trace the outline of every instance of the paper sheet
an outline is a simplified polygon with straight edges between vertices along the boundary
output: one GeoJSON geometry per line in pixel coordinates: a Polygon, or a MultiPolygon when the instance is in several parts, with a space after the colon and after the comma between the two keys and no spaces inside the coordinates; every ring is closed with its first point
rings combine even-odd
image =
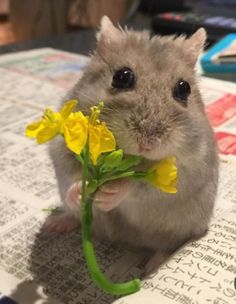
{"type": "MultiPolygon", "coordinates": [[[[43,230],[43,224],[48,214],[41,209],[61,205],[53,168],[46,145],[39,146],[23,136],[26,124],[39,117],[46,106],[50,106],[56,109],[59,101],[81,75],[83,68],[89,60],[85,57],[50,49],[0,56],[1,103],[0,108],[0,215],[0,292],[23,304],[33,303],[98,304],[115,303],[119,304],[158,303],[223,304],[236,302],[236,291],[232,283],[236,275],[235,262],[236,212],[236,165],[235,161],[236,151],[236,84],[204,78],[201,79],[202,94],[206,103],[206,110],[218,136],[218,141],[222,155],[219,192],[216,205],[216,211],[209,234],[204,238],[181,249],[149,279],[142,282],[142,289],[139,293],[120,299],[106,295],[93,285],[88,274],[81,249],[81,238],[79,230],[57,237],[50,235],[43,230]],[[211,107],[217,102],[217,108],[211,107]]],[[[143,253],[130,251],[111,243],[95,241],[95,249],[103,271],[114,281],[123,281],[140,275],[143,265],[143,253]]]]}

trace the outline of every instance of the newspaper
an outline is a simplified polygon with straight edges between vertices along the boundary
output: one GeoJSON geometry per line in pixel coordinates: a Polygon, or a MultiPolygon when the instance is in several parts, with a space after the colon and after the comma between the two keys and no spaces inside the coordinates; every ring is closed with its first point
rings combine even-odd
{"type": "MultiPolygon", "coordinates": [[[[89,59],[86,57],[50,49],[40,49],[0,57],[1,100],[0,111],[0,206],[0,300],[8,297],[21,304],[47,303],[54,304],[104,304],[108,303],[125,304],[153,303],[184,304],[227,304],[236,303],[236,290],[234,284],[236,276],[236,108],[236,84],[202,77],[200,83],[208,117],[215,130],[221,156],[219,193],[217,198],[215,215],[211,223],[209,232],[203,239],[191,243],[178,251],[149,278],[142,281],[142,288],[138,293],[121,298],[106,295],[94,285],[89,276],[81,248],[81,236],[79,230],[56,237],[45,232],[43,225],[48,214],[41,209],[60,205],[60,198],[57,187],[53,167],[45,145],[39,146],[24,137],[24,127],[38,117],[46,106],[57,107],[59,101],[79,78],[89,59]]],[[[112,243],[94,240],[95,248],[101,268],[111,280],[123,282],[141,274],[145,261],[143,252],[129,250],[112,243]]]]}

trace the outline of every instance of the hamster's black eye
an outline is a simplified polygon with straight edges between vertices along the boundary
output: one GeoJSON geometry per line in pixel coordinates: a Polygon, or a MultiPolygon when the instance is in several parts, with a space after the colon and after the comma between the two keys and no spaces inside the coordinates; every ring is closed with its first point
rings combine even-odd
{"type": "Polygon", "coordinates": [[[130,89],[134,87],[135,79],[133,71],[129,68],[128,67],[124,67],[119,70],[116,71],[113,76],[112,82],[112,86],[113,88],[122,89],[130,89]]]}
{"type": "Polygon", "coordinates": [[[178,80],[174,88],[173,95],[173,96],[176,100],[180,102],[184,105],[186,106],[187,104],[187,100],[189,96],[191,93],[191,88],[188,82],[182,79],[178,80]]]}

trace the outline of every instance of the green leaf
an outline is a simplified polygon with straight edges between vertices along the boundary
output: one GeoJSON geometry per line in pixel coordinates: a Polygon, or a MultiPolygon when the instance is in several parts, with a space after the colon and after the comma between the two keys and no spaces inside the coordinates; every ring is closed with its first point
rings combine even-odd
{"type": "Polygon", "coordinates": [[[100,171],[103,172],[110,171],[112,169],[119,167],[120,162],[121,163],[123,155],[123,153],[122,149],[121,149],[111,152],[105,156],[103,160],[103,164],[101,166],[100,171]]]}
{"type": "Polygon", "coordinates": [[[98,156],[97,162],[96,166],[99,167],[101,167],[103,165],[104,161],[104,160],[106,157],[110,152],[106,152],[108,153],[103,153],[98,156]]]}
{"type": "Polygon", "coordinates": [[[93,193],[97,190],[98,186],[98,181],[95,179],[91,179],[88,185],[88,187],[89,193],[93,193]]]}
{"type": "Polygon", "coordinates": [[[136,166],[142,162],[143,158],[140,156],[127,155],[120,163],[118,167],[119,170],[121,171],[125,171],[130,168],[134,166],[136,166]]]}

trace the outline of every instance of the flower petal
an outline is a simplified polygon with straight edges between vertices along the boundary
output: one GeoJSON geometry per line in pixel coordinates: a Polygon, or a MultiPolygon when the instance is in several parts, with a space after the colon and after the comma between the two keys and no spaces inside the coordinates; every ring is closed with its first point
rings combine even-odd
{"type": "Polygon", "coordinates": [[[47,124],[40,130],[39,131],[36,137],[38,145],[46,142],[52,139],[57,135],[59,134],[59,131],[57,127],[57,124],[47,124]]]}
{"type": "Polygon", "coordinates": [[[177,184],[177,178],[173,179],[171,182],[170,181],[168,185],[164,185],[160,183],[158,186],[156,185],[158,188],[164,192],[171,193],[177,193],[176,182],[177,184]]]}
{"type": "Polygon", "coordinates": [[[37,135],[39,131],[43,128],[44,128],[43,121],[43,120],[39,120],[39,121],[34,122],[28,125],[25,130],[25,135],[28,137],[32,138],[36,138],[37,135]]]}
{"type": "Polygon", "coordinates": [[[92,161],[94,165],[96,165],[97,159],[100,154],[105,152],[109,152],[115,150],[116,146],[115,138],[114,138],[113,134],[109,131],[104,122],[102,124],[94,125],[89,124],[89,148],[92,161]]]}
{"type": "Polygon", "coordinates": [[[147,176],[147,180],[153,185],[159,188],[163,191],[169,193],[176,193],[177,191],[176,187],[177,179],[177,174],[176,161],[175,157],[171,157],[163,160],[159,162],[149,170],[147,176]]]}
{"type": "Polygon", "coordinates": [[[62,127],[62,132],[64,135],[65,141],[68,148],[73,152],[77,154],[80,154],[86,143],[88,134],[88,118],[83,115],[82,112],[74,112],[76,113],[71,113],[67,119],[63,122],[62,127]]]}
{"type": "Polygon", "coordinates": [[[76,107],[78,103],[78,101],[76,100],[70,100],[66,102],[60,110],[60,112],[62,119],[66,119],[74,110],[76,107]]]}

